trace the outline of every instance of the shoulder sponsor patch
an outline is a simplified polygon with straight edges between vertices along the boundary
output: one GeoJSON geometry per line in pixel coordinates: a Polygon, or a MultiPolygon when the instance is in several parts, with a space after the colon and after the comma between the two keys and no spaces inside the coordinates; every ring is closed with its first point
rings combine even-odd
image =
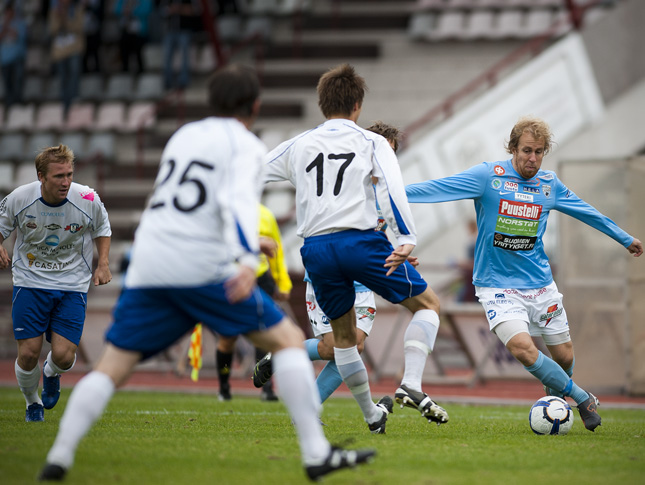
{"type": "Polygon", "coordinates": [[[505,170],[502,166],[496,165],[494,168],[494,172],[495,174],[500,176],[505,174],[505,170]]]}

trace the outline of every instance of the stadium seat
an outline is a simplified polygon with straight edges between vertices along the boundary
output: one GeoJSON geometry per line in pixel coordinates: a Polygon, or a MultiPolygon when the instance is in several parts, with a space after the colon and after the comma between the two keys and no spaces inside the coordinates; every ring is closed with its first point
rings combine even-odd
{"type": "Polygon", "coordinates": [[[70,108],[68,115],[66,127],[67,130],[90,130],[94,128],[95,106],[93,103],[75,103],[70,108]]]}
{"type": "Polygon", "coordinates": [[[495,17],[492,10],[481,10],[472,12],[466,19],[466,25],[463,36],[466,40],[479,39],[489,39],[494,31],[494,25],[495,17]]]}
{"type": "Polygon", "coordinates": [[[531,38],[540,35],[544,34],[550,29],[552,22],[552,12],[547,9],[533,9],[528,12],[525,19],[526,23],[524,30],[522,31],[522,35],[527,38],[531,38]]]}
{"type": "Polygon", "coordinates": [[[160,74],[147,73],[140,76],[138,80],[133,98],[137,100],[155,100],[160,99],[164,96],[163,84],[163,80],[160,74]]]}
{"type": "Polygon", "coordinates": [[[41,105],[37,111],[35,122],[35,128],[38,130],[61,130],[64,126],[64,122],[63,105],[59,102],[49,102],[41,105]]]}
{"type": "Polygon", "coordinates": [[[407,33],[410,39],[416,41],[426,41],[431,39],[431,33],[435,27],[436,15],[431,12],[419,12],[412,15],[409,23],[407,33]]]}
{"type": "Polygon", "coordinates": [[[435,29],[429,33],[432,40],[447,40],[462,39],[464,32],[464,22],[465,14],[460,11],[445,11],[438,17],[435,29]]]}
{"type": "Polygon", "coordinates": [[[498,16],[497,23],[497,27],[493,35],[493,37],[498,39],[517,38],[522,36],[522,30],[524,29],[523,16],[523,12],[519,10],[504,10],[498,16]]]}
{"type": "Polygon", "coordinates": [[[234,43],[240,40],[242,29],[242,19],[240,15],[228,14],[226,15],[218,16],[215,20],[221,41],[225,43],[234,43]]]}
{"type": "Polygon", "coordinates": [[[55,75],[48,78],[46,82],[46,87],[43,98],[44,101],[50,101],[52,102],[61,100],[61,85],[59,76],[55,75]]]}
{"type": "Polygon", "coordinates": [[[93,129],[100,131],[119,130],[123,129],[125,122],[125,112],[126,110],[124,102],[115,101],[110,102],[105,102],[98,107],[96,115],[96,121],[93,129]]]}
{"type": "Polygon", "coordinates": [[[134,132],[138,131],[140,127],[147,128],[153,127],[156,121],[155,108],[155,104],[150,102],[135,102],[128,108],[123,131],[134,132]]]}
{"type": "Polygon", "coordinates": [[[108,78],[105,94],[105,100],[115,101],[113,100],[125,101],[130,100],[134,91],[134,78],[131,74],[123,73],[115,74],[108,78]]]}
{"type": "Polygon", "coordinates": [[[216,66],[216,62],[214,54],[214,50],[211,44],[207,43],[199,49],[197,57],[196,62],[192,68],[197,72],[204,73],[208,73],[213,72],[216,66]]]}
{"type": "Polygon", "coordinates": [[[28,75],[25,80],[23,88],[23,101],[28,103],[31,102],[35,102],[37,103],[43,101],[45,98],[45,94],[46,86],[43,77],[36,75],[28,75]]]}
{"type": "Polygon", "coordinates": [[[259,36],[259,38],[265,41],[271,38],[272,28],[272,20],[267,16],[253,16],[248,19],[245,26],[244,31],[244,37],[259,36]]]}
{"type": "Polygon", "coordinates": [[[102,75],[98,74],[86,74],[81,77],[79,92],[79,99],[82,101],[89,101],[98,102],[103,100],[104,96],[104,81],[102,75]]]}
{"type": "Polygon", "coordinates": [[[164,63],[163,58],[162,46],[158,43],[149,43],[144,46],[143,51],[144,64],[147,72],[160,72],[163,68],[164,63]]]}
{"type": "Polygon", "coordinates": [[[0,161],[0,189],[3,193],[7,193],[15,188],[14,177],[14,163],[7,161],[0,161]]]}
{"type": "Polygon", "coordinates": [[[4,129],[8,131],[29,130],[33,129],[35,116],[35,104],[25,104],[23,105],[12,105],[8,112],[4,129]]]}
{"type": "Polygon", "coordinates": [[[108,159],[113,159],[115,154],[115,138],[113,134],[109,133],[94,133],[89,136],[89,140],[87,142],[87,156],[100,155],[108,159]]]}
{"type": "Polygon", "coordinates": [[[17,166],[15,172],[14,177],[14,181],[17,186],[23,185],[37,180],[37,175],[33,160],[28,161],[24,161],[17,166]]]}
{"type": "Polygon", "coordinates": [[[86,143],[86,137],[83,133],[79,132],[68,132],[63,134],[60,138],[60,143],[64,144],[73,150],[76,160],[84,158],[88,154],[85,147],[86,143]]]}
{"type": "Polygon", "coordinates": [[[26,73],[32,73],[35,75],[45,75],[50,72],[49,65],[49,57],[44,50],[44,49],[37,45],[30,45],[27,49],[27,54],[25,64],[26,73]]]}
{"type": "Polygon", "coordinates": [[[5,161],[11,160],[16,161],[22,161],[25,157],[25,136],[21,133],[5,133],[0,140],[0,157],[5,161]]]}
{"type": "Polygon", "coordinates": [[[58,145],[58,140],[53,133],[47,132],[37,133],[31,135],[28,141],[25,156],[29,159],[35,159],[36,155],[41,151],[46,148],[53,146],[58,145]]]}

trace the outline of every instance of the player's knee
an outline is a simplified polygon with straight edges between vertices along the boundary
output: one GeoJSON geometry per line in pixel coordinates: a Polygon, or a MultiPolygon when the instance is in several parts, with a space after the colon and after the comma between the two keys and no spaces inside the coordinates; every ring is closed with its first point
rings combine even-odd
{"type": "Polygon", "coordinates": [[[420,294],[405,300],[401,303],[413,313],[422,310],[432,310],[439,314],[440,310],[440,303],[438,297],[429,286],[425,291],[420,294]]]}
{"type": "Polygon", "coordinates": [[[76,347],[72,348],[68,348],[62,349],[52,350],[52,359],[56,365],[61,369],[68,369],[75,363],[75,359],[76,355],[75,353],[76,347]]]}
{"type": "Polygon", "coordinates": [[[18,357],[18,364],[20,368],[26,371],[29,371],[35,368],[38,363],[40,352],[36,352],[34,349],[26,348],[21,348],[18,357]]]}

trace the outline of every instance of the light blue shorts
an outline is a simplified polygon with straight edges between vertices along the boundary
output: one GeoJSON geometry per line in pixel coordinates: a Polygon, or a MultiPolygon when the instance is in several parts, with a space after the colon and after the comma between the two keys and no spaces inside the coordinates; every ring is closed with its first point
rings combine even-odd
{"type": "Polygon", "coordinates": [[[80,292],[42,289],[23,287],[13,287],[12,316],[15,340],[19,340],[37,337],[45,333],[47,341],[51,341],[51,332],[55,333],[78,345],[82,334],[85,318],[87,302],[87,294],[80,292]]]}

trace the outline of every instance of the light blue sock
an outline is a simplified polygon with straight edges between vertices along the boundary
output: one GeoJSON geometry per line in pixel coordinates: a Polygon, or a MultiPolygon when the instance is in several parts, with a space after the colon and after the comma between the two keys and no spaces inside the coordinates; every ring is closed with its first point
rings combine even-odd
{"type": "Polygon", "coordinates": [[[541,381],[544,385],[557,391],[566,396],[570,396],[578,405],[588,399],[589,395],[582,389],[577,386],[569,376],[556,362],[549,358],[539,351],[538,358],[534,364],[529,367],[524,368],[541,381]]]}
{"type": "Polygon", "coordinates": [[[310,360],[314,361],[317,360],[322,360],[318,352],[318,344],[321,340],[314,338],[305,341],[304,344],[309,356],[310,360]]]}
{"type": "Polygon", "coordinates": [[[342,383],[343,380],[334,361],[328,361],[316,379],[316,383],[318,387],[321,398],[321,403],[325,402],[342,383]]]}
{"type": "MultiPolygon", "coordinates": [[[[563,398],[564,396],[563,394],[549,387],[546,387],[546,391],[548,395],[550,395],[559,397],[563,398]]],[[[565,370],[565,371],[569,377],[572,377],[573,373],[573,369],[575,364],[575,356],[572,363],[572,364],[569,369],[565,370]]]]}

